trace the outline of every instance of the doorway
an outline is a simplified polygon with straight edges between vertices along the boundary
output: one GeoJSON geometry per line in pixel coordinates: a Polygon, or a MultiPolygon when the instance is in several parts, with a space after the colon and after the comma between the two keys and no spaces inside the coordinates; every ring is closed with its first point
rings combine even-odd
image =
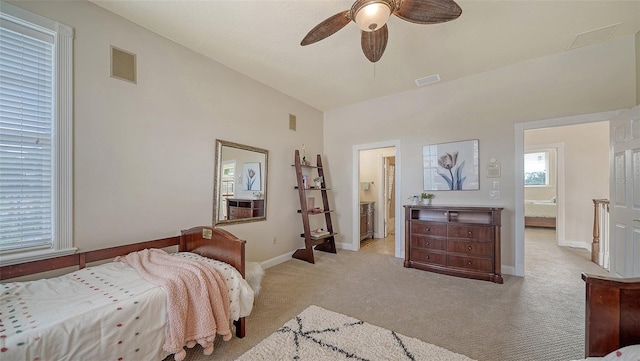
{"type": "Polygon", "coordinates": [[[400,162],[399,141],[392,141],[380,143],[353,146],[354,172],[354,226],[353,249],[376,253],[386,254],[398,257],[404,257],[403,251],[403,233],[399,223],[402,219],[396,215],[400,206],[398,201],[399,197],[400,162]]]}
{"type": "MultiPolygon", "coordinates": [[[[564,195],[564,191],[558,189],[559,194],[557,207],[557,240],[559,244],[583,248],[589,247],[592,237],[591,231],[593,222],[593,208],[590,196],[572,199],[564,195]],[[571,218],[568,219],[569,215],[566,211],[567,204],[571,205],[571,218]],[[577,227],[575,232],[567,230],[568,224],[577,227]],[[586,213],[573,211],[576,209],[585,210],[586,213]],[[577,226],[587,224],[587,228],[577,226]],[[566,228],[560,233],[561,227],[566,228]],[[563,196],[565,201],[559,201],[563,196]]],[[[607,121],[620,112],[617,111],[590,114],[543,120],[516,124],[515,129],[515,200],[517,205],[523,205],[525,201],[524,172],[525,132],[531,130],[536,130],[607,121]]],[[[525,276],[525,221],[524,207],[520,206],[515,209],[515,264],[514,275],[525,276]]],[[[567,160],[565,166],[557,168],[560,174],[564,169],[565,177],[570,172],[574,171],[572,167],[580,166],[577,161],[569,165],[567,160]]],[[[608,179],[609,168],[607,167],[600,172],[608,179]]],[[[582,156],[575,159],[588,162],[590,161],[588,156],[582,156]]],[[[608,198],[608,188],[605,192],[605,198],[608,198]]],[[[608,156],[608,151],[605,151],[605,156],[608,156]]],[[[576,185],[571,183],[572,188],[576,185]]],[[[580,182],[585,182],[588,178],[580,182]]]]}

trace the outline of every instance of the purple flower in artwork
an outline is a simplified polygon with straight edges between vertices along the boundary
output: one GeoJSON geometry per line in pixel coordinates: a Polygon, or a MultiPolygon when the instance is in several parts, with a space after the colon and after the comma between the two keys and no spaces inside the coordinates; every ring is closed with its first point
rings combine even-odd
{"type": "Polygon", "coordinates": [[[458,155],[458,152],[452,152],[450,153],[446,153],[442,155],[438,158],[438,162],[439,166],[443,168],[449,172],[449,175],[442,173],[438,170],[438,174],[444,178],[448,185],[450,190],[462,190],[463,181],[467,178],[462,176],[462,169],[464,165],[464,160],[456,167],[458,155]],[[453,175],[455,170],[455,176],[453,175]]]}

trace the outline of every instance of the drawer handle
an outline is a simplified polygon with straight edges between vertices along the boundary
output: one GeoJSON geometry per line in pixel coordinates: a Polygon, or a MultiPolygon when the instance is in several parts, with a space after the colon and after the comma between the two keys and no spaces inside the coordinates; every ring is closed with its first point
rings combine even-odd
{"type": "Polygon", "coordinates": [[[424,258],[427,260],[431,259],[430,258],[430,256],[428,255],[424,258]]]}
{"type": "Polygon", "coordinates": [[[428,233],[430,231],[430,227],[427,227],[426,230],[428,233]]]}
{"type": "Polygon", "coordinates": [[[472,246],[468,246],[467,248],[470,252],[472,250],[472,246]]]}
{"type": "Polygon", "coordinates": [[[430,243],[428,240],[426,243],[427,246],[431,244],[430,243]]]}
{"type": "Polygon", "coordinates": [[[471,266],[472,265],[472,261],[468,261],[467,264],[467,265],[471,266]]]}
{"type": "Polygon", "coordinates": [[[473,232],[472,231],[468,231],[468,235],[471,236],[472,236],[473,232]]]}

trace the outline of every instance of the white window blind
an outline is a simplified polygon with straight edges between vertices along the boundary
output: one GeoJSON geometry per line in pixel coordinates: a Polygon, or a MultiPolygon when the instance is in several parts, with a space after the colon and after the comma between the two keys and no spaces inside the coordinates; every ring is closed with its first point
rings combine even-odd
{"type": "Polygon", "coordinates": [[[0,0],[0,266],[54,257],[76,252],[73,246],[73,118],[73,28],[30,12],[0,0]]]}
{"type": "Polygon", "coordinates": [[[53,125],[53,38],[10,22],[3,22],[0,30],[0,250],[10,250],[52,245],[53,213],[53,177],[52,141],[53,125]]]}

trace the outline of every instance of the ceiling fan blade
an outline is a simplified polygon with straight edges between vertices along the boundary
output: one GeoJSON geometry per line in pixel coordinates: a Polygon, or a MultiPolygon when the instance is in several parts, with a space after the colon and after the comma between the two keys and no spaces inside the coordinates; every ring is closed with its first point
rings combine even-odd
{"type": "Polygon", "coordinates": [[[415,23],[422,24],[433,24],[445,22],[456,19],[461,15],[462,11],[458,4],[451,0],[402,0],[400,7],[394,12],[394,14],[404,20],[415,23]]]}
{"type": "Polygon", "coordinates": [[[345,10],[323,21],[311,30],[304,38],[301,42],[302,46],[308,45],[324,39],[338,31],[348,24],[351,20],[350,15],[350,10],[345,10]]]}
{"type": "Polygon", "coordinates": [[[388,36],[388,28],[386,24],[379,29],[375,31],[371,32],[361,31],[361,46],[363,51],[365,55],[371,62],[375,63],[380,59],[384,52],[387,44],[388,36]]]}

